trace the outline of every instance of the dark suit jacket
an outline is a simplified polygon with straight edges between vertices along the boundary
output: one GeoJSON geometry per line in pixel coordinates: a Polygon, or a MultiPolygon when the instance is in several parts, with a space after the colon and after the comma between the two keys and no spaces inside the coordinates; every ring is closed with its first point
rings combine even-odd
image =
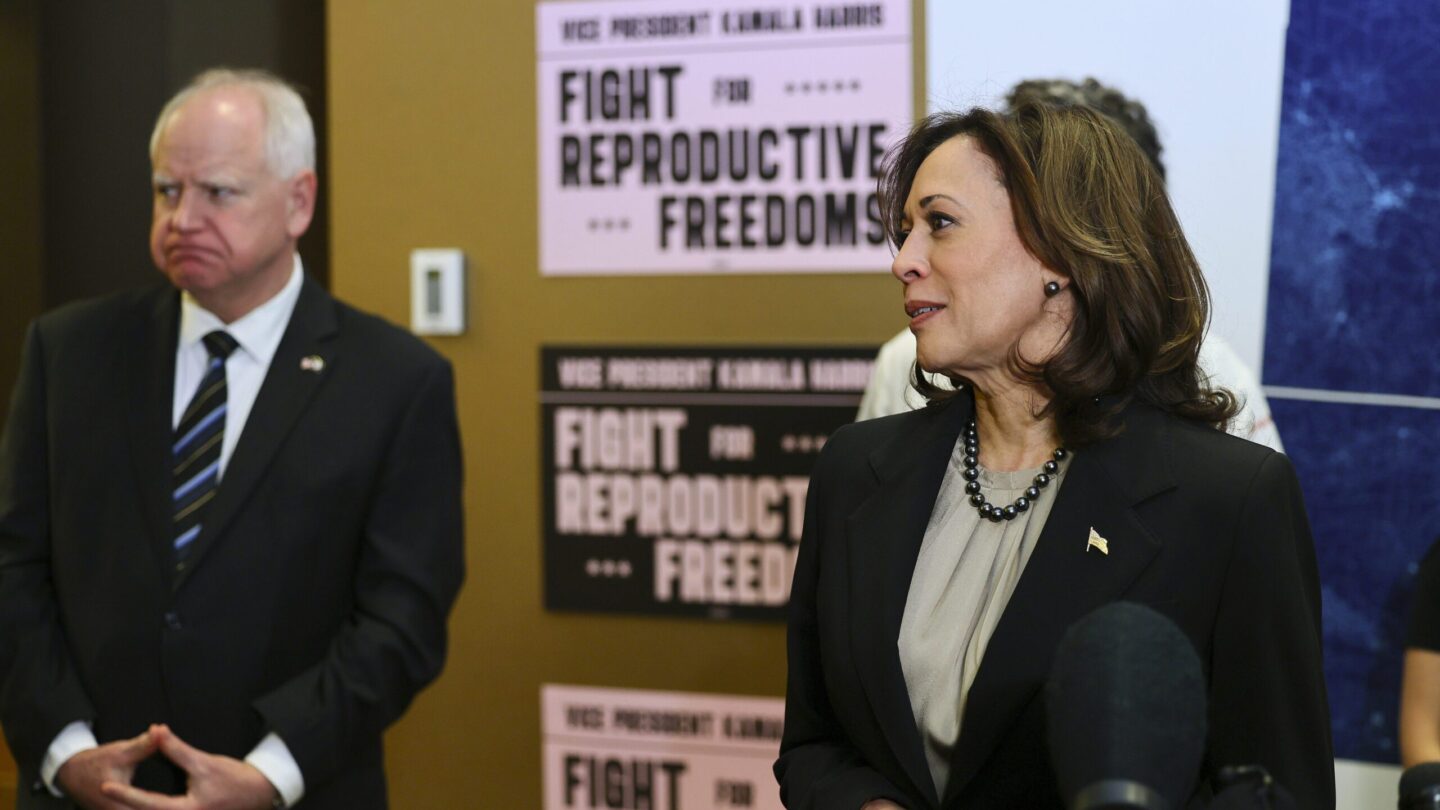
{"type": "MultiPolygon", "coordinates": [[[[386,806],[380,734],[441,669],[446,647],[445,622],[462,577],[461,465],[451,371],[446,361],[409,334],[338,302],[307,279],[185,570],[174,569],[170,544],[169,458],[179,295],[168,286],[80,303],[44,316],[32,324],[0,454],[0,680],[0,719],[20,770],[19,807],[53,806],[37,775],[43,754],[66,723],[90,719],[101,743],[136,735],[153,722],[168,722],[182,739],[213,753],[242,757],[269,731],[280,734],[306,779],[306,808],[377,808],[386,806]],[[323,357],[322,371],[302,369],[302,357],[323,357]]],[[[135,781],[141,787],[182,793],[184,776],[158,756],[142,764],[135,781]]]]}
{"type": "Polygon", "coordinates": [[[1098,606],[1121,599],[1147,604],[1175,621],[1193,642],[1207,670],[1210,709],[1204,773],[1228,764],[1263,764],[1309,810],[1334,807],[1333,761],[1321,657],[1320,595],[1312,542],[1296,478],[1285,455],[1134,403],[1123,413],[1124,433],[1076,452],[1032,556],[994,633],[971,689],[944,797],[936,794],[912,714],[896,643],[915,562],[948,459],[974,402],[964,395],[921,411],[845,426],[827,443],[811,480],[805,525],[790,604],[785,730],[776,772],[787,808],[854,810],[873,798],[888,798],[908,808],[1063,808],[1048,759],[1043,691],[1057,641],[1070,624],[1098,606]],[[1109,556],[1086,550],[1091,527],[1108,539],[1109,556]]]}

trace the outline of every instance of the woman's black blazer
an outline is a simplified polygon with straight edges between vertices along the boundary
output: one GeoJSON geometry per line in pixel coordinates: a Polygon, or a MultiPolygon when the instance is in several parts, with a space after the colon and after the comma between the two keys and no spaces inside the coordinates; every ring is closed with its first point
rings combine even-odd
{"type": "Polygon", "coordinates": [[[1146,604],[1173,620],[1191,638],[1207,671],[1209,705],[1203,778],[1226,764],[1262,764],[1308,810],[1334,808],[1333,757],[1321,657],[1320,593],[1312,540],[1296,477],[1285,455],[1137,403],[1123,410],[1121,434],[1076,452],[1037,545],[989,643],[968,699],[945,795],[937,796],[915,725],[897,649],[898,633],[917,555],[955,439],[973,413],[973,400],[964,394],[923,410],[845,426],[828,441],[814,471],[789,609],[788,674],[784,736],[775,770],[786,807],[808,810],[855,810],[871,798],[889,798],[908,808],[1063,808],[1046,750],[1043,690],[1057,642],[1069,625],[1100,605],[1121,599],[1146,604]],[[1086,550],[1091,528],[1108,540],[1109,555],[1086,550]]]}

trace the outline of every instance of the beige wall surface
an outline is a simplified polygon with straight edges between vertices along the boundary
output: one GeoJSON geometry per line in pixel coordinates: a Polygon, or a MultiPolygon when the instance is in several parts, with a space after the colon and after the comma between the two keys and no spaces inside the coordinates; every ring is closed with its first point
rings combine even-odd
{"type": "Polygon", "coordinates": [[[898,288],[888,274],[562,279],[540,277],[537,253],[536,126],[533,0],[414,0],[408,3],[349,0],[331,3],[327,11],[330,111],[333,290],[341,297],[399,323],[408,322],[408,254],[413,247],[462,247],[469,260],[469,332],[431,343],[454,363],[467,469],[466,493],[468,576],[451,624],[452,650],[446,671],[387,736],[392,802],[397,808],[486,807],[534,808],[540,805],[539,687],[546,682],[779,696],[784,690],[784,629],[777,625],[549,613],[541,606],[539,352],[542,344],[878,344],[903,325],[898,288]]]}

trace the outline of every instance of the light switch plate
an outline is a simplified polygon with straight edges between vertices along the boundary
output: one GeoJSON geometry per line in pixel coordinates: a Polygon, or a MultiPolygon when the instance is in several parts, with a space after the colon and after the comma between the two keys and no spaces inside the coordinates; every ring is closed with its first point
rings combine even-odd
{"type": "Polygon", "coordinates": [[[414,249],[411,254],[411,325],[414,333],[424,335],[459,335],[465,331],[465,263],[463,251],[456,248],[414,249]]]}

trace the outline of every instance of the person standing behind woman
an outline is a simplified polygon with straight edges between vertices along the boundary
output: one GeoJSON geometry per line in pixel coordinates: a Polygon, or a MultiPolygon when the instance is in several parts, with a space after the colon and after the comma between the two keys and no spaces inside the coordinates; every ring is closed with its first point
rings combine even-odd
{"type": "Polygon", "coordinates": [[[1237,410],[1233,395],[1211,388],[1196,363],[1209,309],[1205,282],[1168,201],[1162,180],[1130,137],[1112,121],[1085,107],[1022,102],[1006,115],[983,110],[926,117],[890,155],[881,182],[882,216],[897,251],[892,270],[901,283],[921,369],[944,375],[958,390],[919,383],[930,404],[925,409],[845,426],[828,440],[812,476],[789,613],[785,731],[775,771],[786,807],[813,810],[908,808],[1063,808],[1047,754],[1043,689],[1058,639],[1070,624],[1098,606],[1120,599],[1146,604],[1172,619],[1194,643],[1207,672],[1209,710],[1205,760],[1197,767],[1195,796],[1206,798],[1214,771],[1227,764],[1261,764],[1307,808],[1334,807],[1333,759],[1321,659],[1320,595],[1312,541],[1298,484],[1286,456],[1219,430],[1237,410]]]}

